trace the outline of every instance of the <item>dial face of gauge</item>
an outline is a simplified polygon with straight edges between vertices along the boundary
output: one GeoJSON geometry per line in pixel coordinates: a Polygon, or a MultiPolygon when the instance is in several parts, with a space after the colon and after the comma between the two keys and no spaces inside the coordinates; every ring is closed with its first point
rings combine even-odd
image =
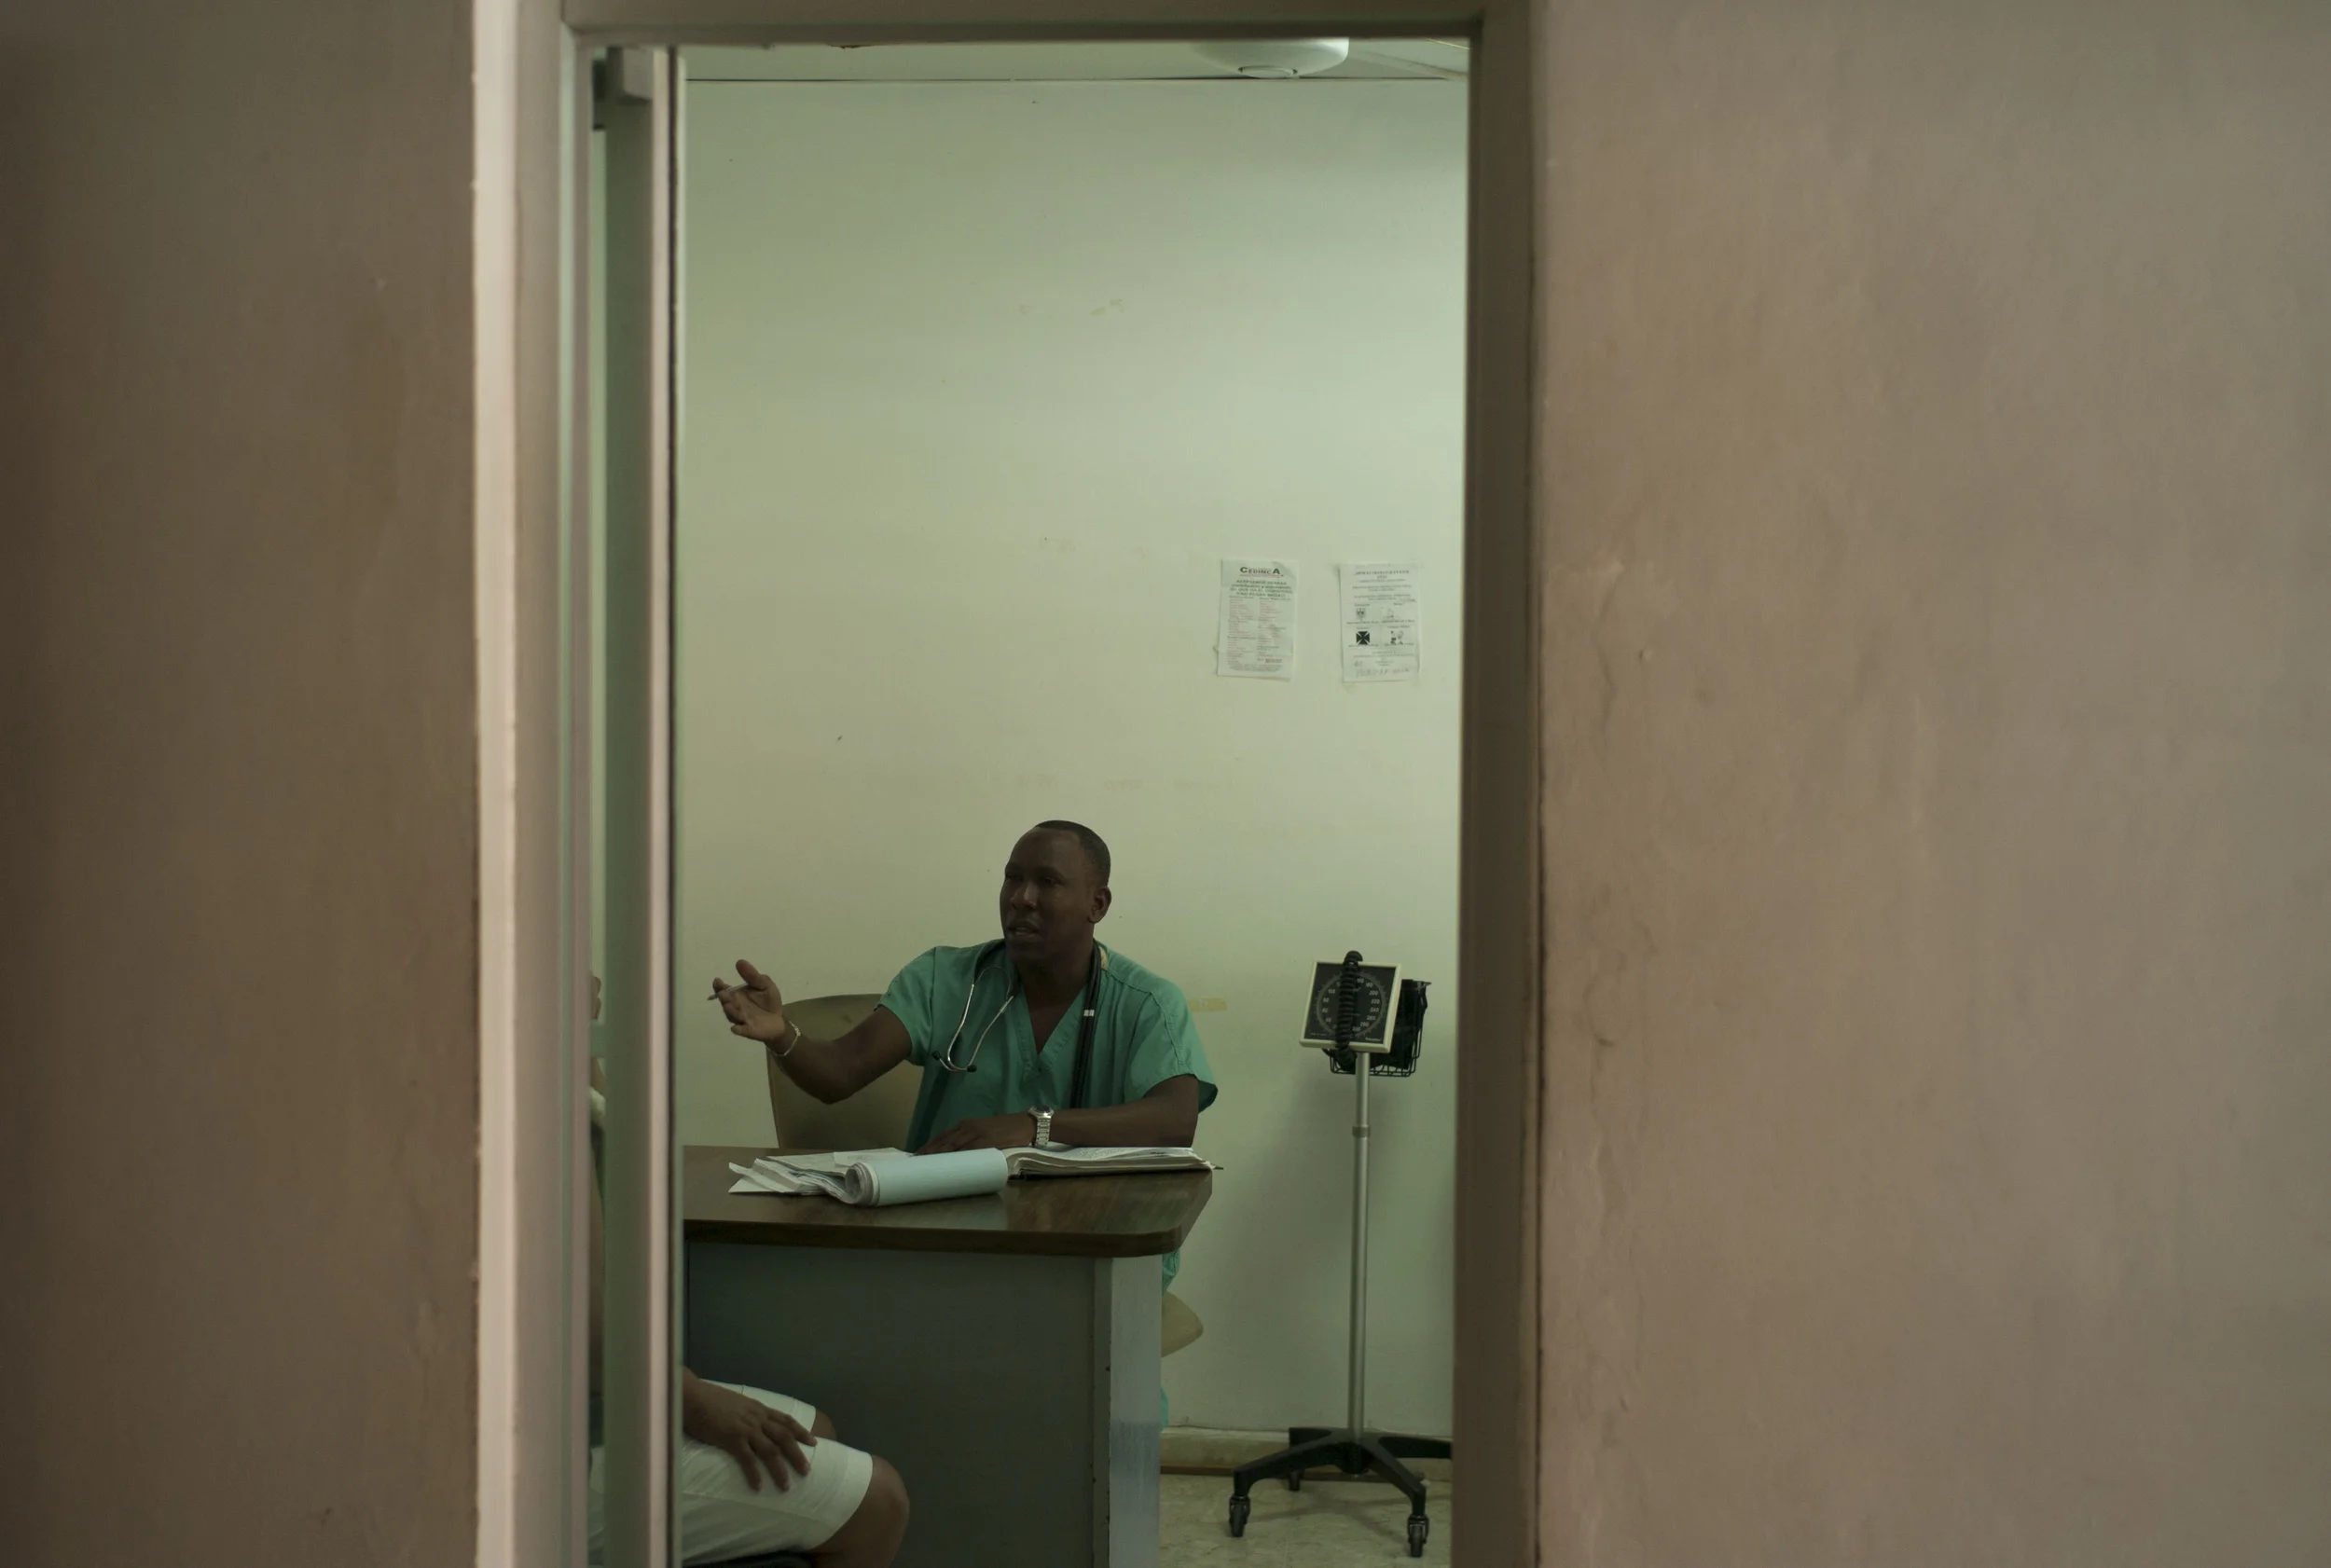
{"type": "MultiPolygon", "coordinates": [[[[1355,996],[1351,1039],[1364,1041],[1378,1041],[1384,1038],[1384,1022],[1390,1000],[1383,976],[1361,968],[1352,986],[1355,996]]],[[[1314,1001],[1313,1023],[1316,1038],[1332,1038],[1338,1031],[1341,986],[1335,970],[1330,970],[1323,976],[1314,1001]]]]}

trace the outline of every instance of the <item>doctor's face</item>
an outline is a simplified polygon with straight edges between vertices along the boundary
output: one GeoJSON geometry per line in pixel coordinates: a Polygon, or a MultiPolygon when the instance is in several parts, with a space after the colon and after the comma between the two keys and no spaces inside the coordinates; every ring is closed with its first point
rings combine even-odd
{"type": "Polygon", "coordinates": [[[1014,958],[1036,960],[1075,956],[1109,907],[1110,892],[1097,885],[1094,868],[1074,834],[1040,829],[1024,835],[1014,847],[1005,869],[1000,898],[1000,924],[1008,951],[1014,958]]]}

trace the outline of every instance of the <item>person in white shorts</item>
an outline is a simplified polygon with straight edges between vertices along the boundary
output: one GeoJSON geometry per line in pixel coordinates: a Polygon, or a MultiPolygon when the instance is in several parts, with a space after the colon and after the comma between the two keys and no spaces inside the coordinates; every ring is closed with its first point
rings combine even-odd
{"type": "MultiPolygon", "coordinates": [[[[805,1402],[775,1392],[700,1379],[684,1366],[682,1369],[682,1442],[674,1465],[683,1565],[712,1564],[766,1553],[793,1550],[823,1568],[890,1568],[907,1527],[908,1499],[902,1479],[887,1461],[839,1442],[832,1421],[805,1402]]],[[[602,1319],[602,1205],[595,1178],[590,1202],[590,1460],[586,1488],[590,1561],[604,1560],[605,1453],[600,1444],[599,1387],[602,1319]]],[[[603,1106],[599,1063],[592,1062],[594,1143],[603,1106]]],[[[599,983],[593,976],[593,1014],[599,1012],[599,983]]]]}
{"type": "MultiPolygon", "coordinates": [[[[779,1550],[795,1550],[824,1568],[887,1568],[895,1556],[908,1514],[904,1488],[889,1463],[834,1440],[833,1424],[807,1404],[781,1394],[698,1379],[683,1369],[683,1443],[675,1464],[683,1563],[709,1564],[779,1550]]],[[[605,1451],[593,1448],[587,1497],[591,1561],[601,1561],[604,1543],[605,1451]]]]}

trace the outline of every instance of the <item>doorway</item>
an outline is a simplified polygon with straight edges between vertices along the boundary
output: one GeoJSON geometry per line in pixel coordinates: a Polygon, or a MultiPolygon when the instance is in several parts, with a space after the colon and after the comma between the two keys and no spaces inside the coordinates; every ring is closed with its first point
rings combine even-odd
{"type": "MultiPolygon", "coordinates": [[[[1296,1043],[1313,961],[1357,948],[1430,985],[1420,1073],[1376,1080],[1367,1417],[1381,1428],[1450,1436],[1464,473],[1467,46],[1430,40],[1356,41],[1324,72],[1258,80],[1215,48],[1176,43],[683,49],[679,456],[674,522],[674,933],[679,974],[709,977],[749,956],[794,997],[877,996],[915,954],[987,937],[1003,851],[1038,819],[1088,822],[1113,849],[1115,905],[1099,934],[1185,992],[1221,1090],[1199,1143],[1224,1168],[1173,1287],[1205,1332],[1166,1361],[1168,1529],[1222,1535],[1228,1480],[1197,1479],[1345,1416],[1352,1083],[1296,1043]],[[1293,583],[1290,665],[1274,674],[1221,673],[1224,566],[1260,560],[1293,583]],[[1419,602],[1374,657],[1344,656],[1343,580],[1362,568],[1413,571],[1419,602]]],[[[674,1017],[677,1135],[690,1145],[763,1146],[773,1138],[763,1060],[691,993],[674,1017]]],[[[1365,1522],[1400,1553],[1406,1507],[1393,1491],[1326,1485],[1257,1494],[1254,1550],[1297,1550],[1365,1522]]]]}
{"type": "MultiPolygon", "coordinates": [[[[672,846],[678,877],[672,909],[677,924],[675,956],[684,972],[693,939],[690,921],[697,916],[691,907],[691,885],[703,874],[701,869],[691,872],[689,833],[692,832],[689,790],[691,717],[690,670],[704,650],[691,650],[689,644],[689,619],[686,615],[676,615],[674,647],[679,655],[670,693],[674,697],[675,761],[679,763],[670,781],[675,807],[672,846]]],[[[1302,556],[1317,564],[1313,572],[1300,585],[1304,595],[1299,619],[1317,618],[1324,609],[1327,624],[1325,647],[1330,667],[1318,667],[1318,653],[1315,649],[1312,661],[1305,661],[1300,655],[1295,681],[1284,688],[1290,694],[1300,693],[1305,677],[1329,694],[1329,701],[1347,704],[1384,696],[1390,687],[1372,688],[1366,684],[1345,686],[1333,664],[1338,662],[1335,657],[1337,628],[1337,595],[1335,593],[1338,567],[1354,563],[1352,557],[1378,557],[1406,553],[1372,547],[1359,551],[1337,548],[1332,543],[1322,544],[1318,540],[1304,542],[1302,546],[1302,556]]],[[[1092,581],[1100,585],[1098,593],[1069,594],[1069,600],[1099,601],[1109,592],[1109,585],[1132,583],[1138,590],[1144,588],[1161,573],[1154,562],[1146,563],[1144,571],[1129,571],[1127,559],[1138,561],[1130,552],[1147,547],[1133,543],[1126,546],[1127,558],[1110,562],[1107,557],[1107,550],[1097,545],[1091,530],[1081,540],[1065,527],[1050,532],[1038,530],[1033,542],[1034,554],[1051,553],[1057,559],[1039,562],[1040,566],[1052,568],[1061,574],[1061,580],[1074,583],[1079,572],[1093,573],[1092,581]],[[1077,560],[1075,545],[1085,544],[1085,558],[1077,560]],[[1112,581],[1110,571],[1119,574],[1112,581]]],[[[672,608],[677,612],[687,602],[690,543],[685,534],[700,498],[696,489],[702,483],[703,476],[690,470],[691,454],[685,432],[697,428],[696,421],[701,417],[693,360],[703,348],[687,333],[682,335],[679,345],[683,368],[678,383],[683,393],[683,406],[688,410],[683,421],[682,462],[675,475],[679,504],[675,513],[675,577],[672,608]]],[[[1454,677],[1464,662],[1459,657],[1458,626],[1464,625],[1464,637],[1469,645],[1480,637],[1480,629],[1464,612],[1470,599],[1478,597],[1478,583],[1467,596],[1455,592],[1463,572],[1478,571],[1483,553],[1478,547],[1467,552],[1471,558],[1460,557],[1452,548],[1440,559],[1441,583],[1434,585],[1432,571],[1425,571],[1422,581],[1441,591],[1444,596],[1436,609],[1429,604],[1425,617],[1428,626],[1443,632],[1441,639],[1428,649],[1426,669],[1434,669],[1434,656],[1445,651],[1447,662],[1440,667],[1454,677]]],[[[1220,835],[1222,842],[1215,847],[1243,870],[1268,865],[1276,849],[1283,871],[1293,849],[1317,850],[1333,832],[1332,823],[1323,827],[1316,818],[1320,813],[1302,814],[1290,803],[1297,791],[1290,791],[1286,800],[1269,808],[1275,813],[1270,823],[1282,831],[1272,844],[1261,843],[1258,837],[1248,841],[1241,841],[1234,831],[1227,829],[1220,835]]],[[[725,1046],[720,1041],[691,1041],[687,1027],[685,1003],[674,1008],[676,1054],[680,1061],[680,1074],[674,1082],[680,1101],[676,1135],[684,1141],[691,1136],[687,1123],[705,1109],[702,1104],[693,1109],[687,1103],[693,1084],[710,1091],[701,1096],[705,1106],[736,1107],[738,1099],[718,1086],[716,1064],[708,1075],[690,1072],[689,1058],[693,1053],[710,1056],[710,1051],[697,1052],[698,1042],[708,1047],[725,1046]]],[[[1386,901],[1387,907],[1396,905],[1421,922],[1431,924],[1437,919],[1450,959],[1441,974],[1423,977],[1441,980],[1444,988],[1435,998],[1440,1009],[1435,1023],[1447,1024],[1457,1011],[1447,970],[1453,967],[1456,918],[1454,892],[1444,892],[1436,907],[1431,899],[1394,898],[1386,901]]],[[[1331,1316],[1327,1333],[1308,1332],[1262,1352],[1262,1360],[1300,1366],[1309,1352],[1313,1360],[1331,1370],[1330,1386],[1341,1336],[1331,1316]]],[[[1075,320],[1052,324],[1090,334],[1116,329],[1122,333],[1131,323],[1137,308],[1132,299],[1120,292],[1098,296],[1096,301],[1078,308],[1083,312],[1075,320]]],[[[1135,759],[1150,769],[1147,777],[1173,783],[1177,779],[1178,749],[1182,749],[1201,732],[1188,723],[1166,723],[1147,742],[1152,748],[1147,758],[1135,759]]],[[[1248,1011],[1258,1015],[1258,1026],[1270,1032],[1259,1016],[1270,1012],[1267,1000],[1240,1005],[1234,997],[1219,993],[1235,993],[1236,997],[1267,997],[1267,987],[1242,989],[1232,978],[1213,985],[1194,984],[1189,987],[1193,1007],[1206,1008],[1215,1014],[1248,1011]]],[[[1253,477],[1258,471],[1251,467],[1235,477],[1251,488],[1259,483],[1265,488],[1247,498],[1251,502],[1248,516],[1273,511],[1273,503],[1277,503],[1276,516],[1301,510],[1284,504],[1301,483],[1300,463],[1287,468],[1287,477],[1273,480],[1269,475],[1259,481],[1253,477]],[[1288,487],[1276,495],[1266,492],[1273,482],[1288,487]]],[[[1386,777],[1398,775],[1405,768],[1413,784],[1417,760],[1430,756],[1433,748],[1380,743],[1372,749],[1378,775],[1370,780],[1370,788],[1382,784],[1386,777]]],[[[1350,881],[1337,882],[1335,876],[1350,877],[1353,867],[1338,867],[1335,874],[1323,879],[1335,894],[1335,903],[1346,910],[1364,907],[1372,892],[1382,892],[1384,878],[1379,875],[1372,887],[1350,881]]],[[[1460,504],[1465,473],[1459,453],[1463,440],[1461,420],[1451,420],[1448,462],[1441,476],[1450,493],[1448,500],[1453,508],[1460,504]]],[[[1445,1261],[1437,1272],[1443,1283],[1442,1303],[1436,1309],[1430,1307],[1411,1316],[1440,1319],[1432,1327],[1440,1333],[1442,1348],[1438,1355],[1446,1358],[1451,1353],[1445,1348],[1457,1338],[1454,1325],[1460,1310],[1444,1293],[1447,1275],[1445,1261]]],[[[1196,541],[1187,539],[1178,541],[1182,554],[1216,567],[1224,559],[1232,558],[1230,552],[1236,551],[1237,558],[1249,558],[1250,545],[1234,543],[1226,538],[1200,546],[1196,541]]],[[[1208,583],[1207,591],[1199,596],[1201,611],[1194,640],[1210,664],[1220,652],[1211,646],[1219,630],[1212,589],[1215,585],[1208,583]]],[[[1451,799],[1457,793],[1454,753],[1456,736],[1454,711],[1446,711],[1440,760],[1444,775],[1441,782],[1451,799]]],[[[1144,777],[1139,768],[1111,768],[1098,765],[1110,759],[1096,759],[1092,771],[1094,777],[1083,783],[1104,792],[1113,784],[1122,787],[1125,780],[1144,777]]],[[[1246,421],[1247,428],[1234,433],[1217,443],[1219,448],[1212,456],[1215,468],[1224,467],[1221,452],[1235,450],[1242,441],[1250,448],[1255,445],[1256,420],[1246,421]]],[[[1192,640],[1187,624],[1178,625],[1173,631],[1164,630],[1167,621],[1160,619],[1155,628],[1142,628],[1149,644],[1165,647],[1176,637],[1186,642],[1192,640]]],[[[1347,336],[1324,356],[1331,362],[1335,351],[1353,356],[1345,364],[1364,363],[1367,332],[1347,336]]],[[[748,76],[722,75],[708,77],[703,90],[712,90],[709,83],[718,82],[721,92],[752,91],[756,85],[775,85],[755,83],[755,79],[748,76]]],[[[1339,1227],[1315,1225],[1302,1227],[1302,1233],[1318,1237],[1324,1244],[1324,1250],[1341,1255],[1343,1245],[1339,1227]]],[[[942,882],[950,877],[959,879],[967,890],[982,874],[945,865],[934,853],[927,855],[925,863],[942,865],[938,874],[942,882]]],[[[1181,770],[1179,779],[1194,792],[1205,786],[1204,775],[1215,775],[1215,788],[1220,789],[1220,769],[1188,767],[1181,770]]],[[[1161,866],[1174,865],[1175,853],[1163,847],[1167,835],[1162,829],[1152,828],[1152,841],[1159,847],[1152,852],[1152,862],[1161,866]]],[[[1300,1151],[1302,1141],[1315,1130],[1305,1126],[1293,1129],[1292,1135],[1256,1147],[1270,1149],[1294,1148],[1300,1151]]],[[[1267,750],[1267,743],[1278,737],[1268,723],[1248,732],[1246,741],[1250,750],[1267,750]]],[[[1456,332],[1450,333],[1451,381],[1462,386],[1463,351],[1456,346],[1460,340],[1456,332]]],[[[1232,1324],[1247,1319],[1237,1301],[1217,1302],[1221,1324],[1232,1324]]],[[[1223,84],[1228,90],[1252,93],[1277,90],[1277,84],[1239,82],[1223,84]]],[[[1251,335],[1255,339],[1253,363],[1262,363],[1269,358],[1270,344],[1267,332],[1251,335]]],[[[1444,1099],[1441,1107],[1444,1122],[1441,1132],[1441,1154],[1447,1160],[1455,1140],[1446,1125],[1448,1102],[1444,1099]]],[[[1194,1376],[1188,1397],[1203,1402],[1209,1397],[1204,1375],[1194,1376]]],[[[1440,1178],[1444,1217],[1450,1194],[1457,1178],[1453,1169],[1440,1178]]],[[[1446,1248],[1451,1228],[1444,1217],[1429,1239],[1446,1248]]],[[[1328,1123],[1330,1148],[1342,1144],[1342,1130],[1331,1113],[1328,1123]]],[[[1202,687],[1219,681],[1225,690],[1240,690],[1243,684],[1223,681],[1209,670],[1202,687]]],[[[1316,1063],[1304,1063],[1289,1046],[1288,1059],[1315,1072],[1323,1082],[1327,1075],[1317,1071],[1316,1063]]],[[[1400,1329],[1400,1313],[1390,1314],[1389,1322],[1379,1318],[1379,1332],[1400,1329]]],[[[1347,520],[1367,499],[1347,497],[1344,514],[1347,520]]],[[[734,589],[734,581],[724,584],[715,577],[705,580],[715,595],[724,588],[734,589]]],[[[1228,497],[1230,504],[1220,506],[1220,512],[1234,520],[1238,497],[1228,497]]],[[[1406,959],[1414,974],[1433,967],[1433,959],[1419,963],[1413,958],[1406,959]]],[[[863,985],[878,983],[879,976],[848,978],[847,983],[863,985]]],[[[1001,516],[1003,509],[991,504],[985,520],[987,524],[1001,516]]],[[[1448,1059],[1456,1053],[1442,1046],[1441,1063],[1454,1069],[1458,1064],[1448,1059]]],[[[695,139],[698,135],[692,114],[683,136],[695,139]]],[[[718,632],[717,617],[708,617],[700,626],[709,632],[718,632]]],[[[1408,1356],[1403,1358],[1409,1370],[1420,1360],[1429,1362],[1433,1357],[1429,1353],[1425,1357],[1408,1356]]],[[[1462,202],[1459,202],[1452,227],[1462,233],[1462,202]]],[[[1218,1027],[1230,1022],[1230,1019],[1203,1016],[1201,1021],[1218,1027]]],[[[1481,356],[1476,351],[1470,370],[1477,379],[1482,370],[1481,356]]],[[[1390,1136],[1386,1139],[1387,1153],[1395,1159],[1396,1162],[1400,1156],[1391,1146],[1398,1140],[1390,1136]]],[[[1063,417],[1071,423],[1079,410],[1063,406],[1063,417]]],[[[1452,528],[1444,547],[1462,536],[1461,529],[1452,528]]],[[[1235,1337],[1218,1327],[1210,1330],[1220,1338],[1234,1341],[1235,1337]]],[[[706,821],[718,822],[717,806],[706,810],[706,821]]],[[[877,86],[863,81],[852,85],[850,90],[859,91],[877,86]]],[[[1216,1382],[1235,1386],[1243,1381],[1234,1375],[1216,1382]]],[[[818,715],[815,725],[805,724],[805,734],[808,728],[823,729],[823,715],[818,715]]],[[[703,916],[710,931],[718,914],[710,912],[703,916]]],[[[1141,846],[1143,830],[1137,826],[1132,843],[1141,846]]],[[[842,979],[820,983],[821,988],[826,985],[842,986],[846,982],[842,979]]],[[[684,255],[691,241],[683,228],[682,250],[684,255]]],[[[929,85],[918,83],[904,90],[930,90],[929,85]]],[[[1417,1184],[1429,1195],[1432,1186],[1430,1179],[1417,1184]]],[[[1234,978],[1234,965],[1226,965],[1221,971],[1234,978]]],[[[1298,551],[1288,546],[1278,546],[1283,555],[1296,555],[1298,551]]],[[[1460,194],[1464,186],[1461,176],[1451,184],[1460,194]]],[[[1479,470],[1478,438],[1475,458],[1476,492],[1479,470]]],[[[1455,882],[1454,863],[1447,867],[1448,881],[1455,882]]],[[[1384,815],[1382,800],[1376,802],[1380,822],[1384,815]]],[[[1437,1424],[1428,1416],[1415,1425],[1437,1424]]],[[[1184,895],[1179,901],[1192,905],[1195,899],[1184,895]]],[[[1332,1417],[1333,1410],[1319,1410],[1320,1417],[1332,1417]]],[[[1177,871],[1188,872],[1198,868],[1175,865],[1177,871]]],[[[701,144],[692,147],[692,155],[701,156],[701,144]]],[[[1235,1279],[1237,1271],[1226,1271],[1225,1278],[1235,1279]]],[[[1111,804],[1105,796],[1098,801],[1104,808],[1111,804]]],[[[836,733],[848,737],[850,729],[847,726],[836,733]]],[[[1275,368],[1283,377],[1287,374],[1285,364],[1275,368]]],[[[1386,1247],[1386,1240],[1380,1233],[1379,1247],[1386,1247]]],[[[1475,819],[1469,815],[1469,838],[1475,819]]],[[[1244,686],[1247,691],[1262,690],[1261,685],[1244,686]]],[[[1455,161],[1460,169],[1463,162],[1462,151],[1455,161]]],[[[710,835],[704,843],[715,843],[719,834],[710,835]]],[[[1340,1163],[1337,1160],[1326,1162],[1331,1170],[1340,1163]]],[[[1251,459],[1255,455],[1252,449],[1239,455],[1251,459]]],[[[1292,1034],[1292,1026],[1288,1025],[1280,1033],[1292,1034]]],[[[875,52],[862,50],[846,51],[854,55],[875,52]]],[[[1498,624],[1499,617],[1490,617],[1493,627],[1498,624]]],[[[835,650],[826,647],[823,653],[830,656],[835,650]]],[[[1086,810],[1085,815],[1101,815],[1097,810],[1086,810]]],[[[1345,90],[1361,90],[1359,83],[1345,90]]],[[[1317,1163],[1316,1161],[1298,1160],[1299,1163],[1317,1163]]],[[[1107,632],[1107,626],[1086,628],[1107,632]]],[[[1202,1367],[1203,1363],[1193,1359],[1192,1367],[1202,1367]]],[[[867,962],[863,957],[854,959],[860,965],[867,962]]],[[[1284,1086],[1264,1084],[1266,1090],[1284,1086]]],[[[1333,1405],[1333,1394],[1324,1403],[1333,1405]]],[[[1320,422],[1332,423],[1331,415],[1320,422]]],[[[1126,641],[1138,642],[1141,639],[1128,638],[1126,641]]],[[[779,51],[754,51],[774,55],[779,51]]],[[[1379,332],[1379,349],[1385,333],[1379,332]]],[[[1366,789],[1351,792],[1365,795],[1366,789]]],[[[1460,126],[1464,116],[1455,117],[1460,126]]],[[[1461,277],[1461,265],[1454,270],[1461,277]]],[[[1396,1396],[1394,1404],[1406,1396],[1396,1396]]],[[[691,329],[698,324],[691,318],[691,329]]],[[[1402,939],[1397,934],[1391,939],[1397,942],[1402,939]]],[[[1317,948],[1317,941],[1305,944],[1317,948]]],[[[1174,900],[1161,901],[1170,906],[1174,900]]],[[[1322,472],[1316,465],[1311,473],[1322,472]]],[[[1158,940],[1153,934],[1150,939],[1153,943],[1158,940]]],[[[1255,1322],[1266,1314],[1256,1314],[1255,1322]]],[[[1226,1235],[1233,1228],[1224,1226],[1226,1235]]],[[[1238,1419],[1234,1409],[1229,1413],[1238,1419]]],[[[1295,90],[1308,90],[1307,85],[1295,90]]],[[[1152,933],[1163,927],[1152,927],[1152,933]]],[[[1138,819],[1139,812],[1130,814],[1138,819]]],[[[1445,1389],[1445,1372],[1441,1387],[1445,1389]]],[[[991,84],[960,84],[969,85],[991,85],[991,84]]],[[[1320,956],[1311,952],[1310,956],[1320,956]]]]}

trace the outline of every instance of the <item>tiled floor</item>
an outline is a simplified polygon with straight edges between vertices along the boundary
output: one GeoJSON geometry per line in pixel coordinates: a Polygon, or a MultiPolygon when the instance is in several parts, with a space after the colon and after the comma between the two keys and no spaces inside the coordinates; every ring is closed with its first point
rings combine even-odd
{"type": "Polygon", "coordinates": [[[1428,1498],[1432,1528],[1422,1560],[1409,1559],[1405,1543],[1406,1501],[1395,1489],[1380,1483],[1312,1479],[1297,1493],[1276,1482],[1256,1489],[1246,1535],[1232,1539],[1226,1525],[1230,1482],[1227,1477],[1167,1475],[1162,1478],[1160,1568],[1349,1568],[1355,1564],[1449,1563],[1449,1488],[1434,1484],[1428,1498]]]}

